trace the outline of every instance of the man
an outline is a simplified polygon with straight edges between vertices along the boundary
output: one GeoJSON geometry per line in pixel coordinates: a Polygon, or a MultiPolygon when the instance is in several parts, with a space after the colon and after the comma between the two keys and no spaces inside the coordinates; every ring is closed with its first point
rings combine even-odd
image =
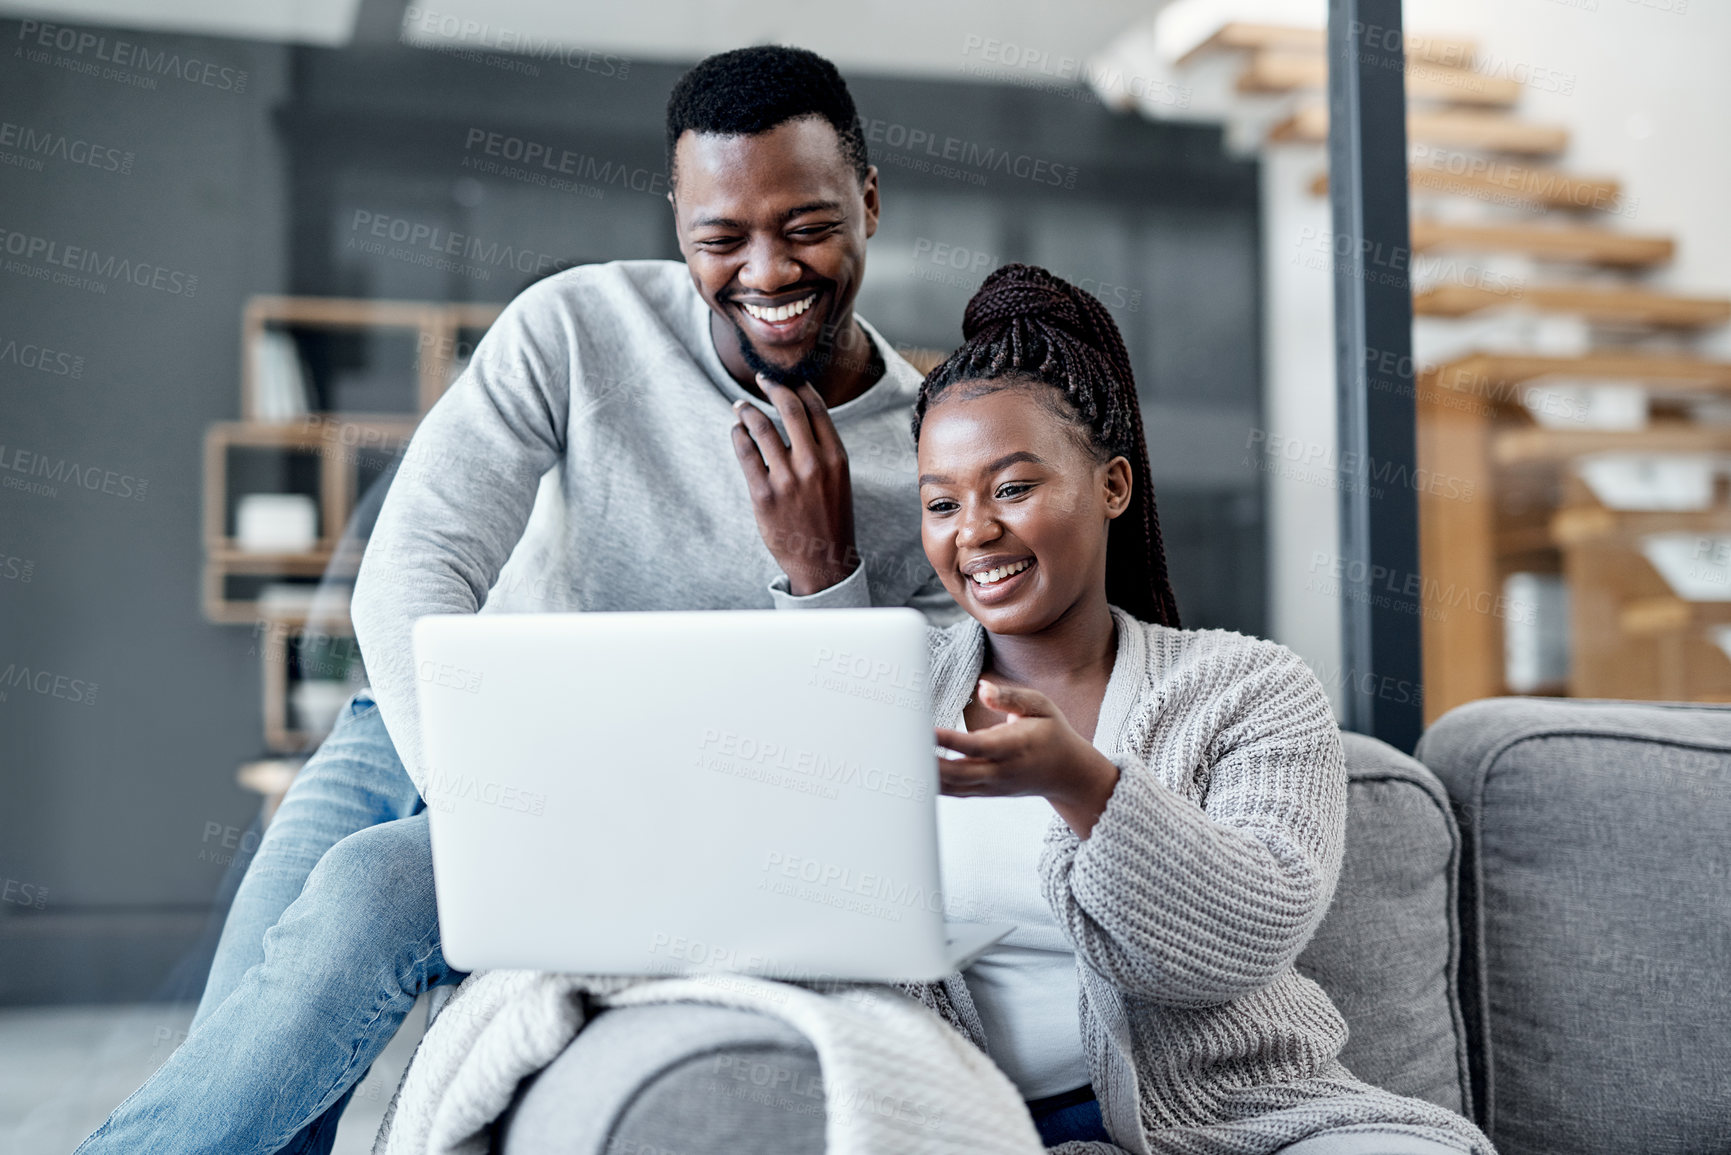
{"type": "Polygon", "coordinates": [[[422,757],[409,630],[421,615],[454,612],[842,607],[910,603],[945,623],[958,612],[922,555],[909,416],[920,376],[852,311],[880,203],[851,96],[831,64],[806,51],[764,46],[711,56],[679,80],[668,104],[671,201],[684,262],[642,261],[583,267],[542,280],[510,304],[482,343],[468,372],[422,421],[383,506],[357,581],[352,610],[372,689],[354,700],[281,805],[238,892],[189,1038],[79,1149],[86,1152],[327,1152],[346,1101],[422,991],[461,979],[440,952],[423,798],[442,785],[422,757]]]}

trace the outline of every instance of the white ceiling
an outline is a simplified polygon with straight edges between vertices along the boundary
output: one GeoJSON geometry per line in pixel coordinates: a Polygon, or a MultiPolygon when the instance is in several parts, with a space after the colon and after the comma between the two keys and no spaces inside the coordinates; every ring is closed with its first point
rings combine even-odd
{"type": "MultiPolygon", "coordinates": [[[[720,50],[756,43],[791,43],[822,53],[844,69],[965,76],[970,62],[1038,79],[1042,68],[1058,70],[1063,60],[1079,61],[1103,47],[1134,20],[1150,18],[1162,0],[871,0],[846,6],[809,0],[662,0],[634,3],[572,3],[568,0],[436,0],[420,6],[425,13],[438,4],[443,27],[452,28],[451,16],[522,36],[550,36],[565,44],[654,59],[694,59],[720,50]],[[1003,58],[1012,44],[1011,59],[1034,55],[1030,62],[1006,70],[990,57],[1003,58]]],[[[414,21],[404,21],[410,39],[425,36],[414,21]]]]}
{"type": "MultiPolygon", "coordinates": [[[[968,77],[970,64],[1012,79],[1061,80],[1063,69],[1101,49],[1133,22],[1150,19],[1165,0],[868,0],[847,6],[803,0],[417,0],[405,14],[404,36],[412,41],[496,46],[516,37],[644,59],[686,60],[740,45],[769,42],[799,44],[828,56],[846,70],[968,77]],[[1016,64],[1005,67],[1006,46],[1016,64]]],[[[360,0],[0,0],[0,13],[51,21],[338,45],[351,37],[360,0]]]]}
{"type": "Polygon", "coordinates": [[[0,0],[0,14],[58,24],[102,25],[130,29],[331,45],[345,44],[351,37],[360,0],[0,0]]]}

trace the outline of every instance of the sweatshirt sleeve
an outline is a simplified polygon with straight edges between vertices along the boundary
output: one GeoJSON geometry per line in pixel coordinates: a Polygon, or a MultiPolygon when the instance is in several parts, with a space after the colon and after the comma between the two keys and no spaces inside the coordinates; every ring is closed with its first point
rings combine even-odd
{"type": "Polygon", "coordinates": [[[831,586],[808,595],[796,595],[792,593],[790,579],[784,574],[779,575],[768,585],[775,609],[821,609],[866,608],[872,604],[866,571],[864,565],[859,565],[843,580],[831,586]]]}
{"type": "Polygon", "coordinates": [[[1223,666],[1214,677],[1229,688],[1214,699],[1185,706],[1220,714],[1201,752],[1202,765],[1174,777],[1198,777],[1203,784],[1201,805],[1166,785],[1150,764],[1152,741],[1113,756],[1121,776],[1103,814],[1085,841],[1055,822],[1041,860],[1045,896],[1080,956],[1118,990],[1168,1005],[1192,1008],[1219,1004],[1267,986],[1292,964],[1326,913],[1338,876],[1344,841],[1346,785],[1339,732],[1320,685],[1295,654],[1265,642],[1234,668],[1223,666]]]}
{"type": "MultiPolygon", "coordinates": [[[[779,574],[769,586],[776,609],[808,609],[867,608],[874,605],[865,566],[861,565],[842,581],[824,590],[802,596],[791,594],[789,578],[779,574]]],[[[961,619],[963,612],[935,574],[930,580],[910,595],[904,604],[921,612],[931,624],[942,627],[953,624],[961,619]]]]}
{"type": "Polygon", "coordinates": [[[533,286],[507,307],[477,347],[471,365],[419,424],[386,496],[358,573],[350,612],[379,712],[412,781],[424,791],[426,781],[411,641],[412,624],[425,614],[476,613],[523,533],[543,474],[563,456],[574,351],[564,318],[539,306],[542,297],[533,286]]]}
{"type": "Polygon", "coordinates": [[[920,611],[934,626],[945,627],[958,623],[967,616],[945,587],[936,573],[907,600],[907,605],[920,611]]]}

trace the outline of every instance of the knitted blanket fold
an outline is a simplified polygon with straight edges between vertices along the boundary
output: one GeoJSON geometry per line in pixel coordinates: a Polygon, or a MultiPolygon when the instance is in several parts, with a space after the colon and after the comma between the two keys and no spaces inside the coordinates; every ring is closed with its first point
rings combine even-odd
{"type": "MultiPolygon", "coordinates": [[[[828,1155],[1043,1155],[1044,1149],[1015,1087],[984,1053],[928,1009],[890,987],[863,985],[823,991],[746,976],[714,975],[651,979],[494,971],[471,975],[433,1022],[397,1089],[373,1148],[375,1155],[487,1155],[489,1125],[506,1111],[520,1082],[551,1063],[585,1024],[587,1004],[610,1008],[665,1002],[699,1002],[743,1008],[780,1018],[806,1035],[817,1053],[823,1080],[828,1155]],[[908,1103],[908,1109],[882,1113],[871,1106],[886,1100],[908,1103]]],[[[1111,1145],[1071,1143],[1052,1149],[1068,1155],[1115,1152],[1111,1145]]]]}

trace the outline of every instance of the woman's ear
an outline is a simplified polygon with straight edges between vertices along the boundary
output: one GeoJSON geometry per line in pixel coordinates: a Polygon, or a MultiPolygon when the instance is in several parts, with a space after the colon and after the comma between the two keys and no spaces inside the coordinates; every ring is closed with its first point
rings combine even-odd
{"type": "Polygon", "coordinates": [[[1120,455],[1107,462],[1103,479],[1107,518],[1112,520],[1121,515],[1129,505],[1133,490],[1133,470],[1127,459],[1120,455]]]}

